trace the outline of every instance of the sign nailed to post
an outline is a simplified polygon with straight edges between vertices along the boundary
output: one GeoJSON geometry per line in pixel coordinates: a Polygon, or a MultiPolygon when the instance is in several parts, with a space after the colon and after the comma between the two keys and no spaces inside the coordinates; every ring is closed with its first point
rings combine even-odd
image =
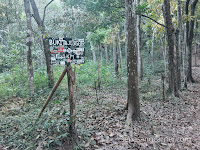
{"type": "Polygon", "coordinates": [[[68,63],[75,64],[82,64],[85,62],[84,57],[85,54],[84,47],[85,46],[84,39],[81,39],[73,40],[70,38],[60,38],[56,39],[52,38],[49,38],[50,53],[51,57],[51,64],[57,64],[64,65],[68,63]]]}

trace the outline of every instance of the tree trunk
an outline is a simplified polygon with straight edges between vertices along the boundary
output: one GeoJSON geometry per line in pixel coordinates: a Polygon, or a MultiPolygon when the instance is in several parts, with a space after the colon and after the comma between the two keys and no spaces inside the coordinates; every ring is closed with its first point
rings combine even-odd
{"type": "Polygon", "coordinates": [[[136,35],[136,16],[135,9],[134,0],[126,0],[126,16],[127,24],[126,28],[127,32],[127,71],[128,81],[127,79],[128,85],[128,108],[127,121],[127,125],[129,125],[131,124],[133,120],[138,120],[140,115],[140,107],[139,98],[138,81],[137,62],[137,54],[136,35]]]}
{"type": "Polygon", "coordinates": [[[128,22],[126,17],[125,19],[124,26],[125,32],[124,30],[125,36],[125,59],[127,59],[127,26],[128,22]]]}
{"type": "Polygon", "coordinates": [[[175,84],[175,71],[174,54],[174,29],[172,24],[172,20],[170,10],[170,4],[169,0],[164,0],[163,3],[163,14],[166,28],[167,36],[168,46],[169,50],[168,54],[169,56],[168,60],[169,66],[168,65],[169,69],[169,91],[170,93],[176,95],[174,96],[178,96],[177,94],[177,90],[175,84]]]}
{"type": "Polygon", "coordinates": [[[181,56],[182,50],[182,38],[183,40],[182,34],[183,36],[182,31],[182,20],[181,5],[181,0],[177,0],[177,12],[178,28],[176,38],[176,56],[177,66],[176,64],[177,75],[178,79],[177,77],[178,90],[182,89],[181,88],[181,68],[180,68],[182,60],[181,61],[182,54],[181,56]]]}
{"type": "Polygon", "coordinates": [[[50,58],[49,51],[48,40],[45,36],[45,35],[44,33],[42,37],[43,39],[43,45],[46,61],[47,72],[48,80],[48,84],[51,89],[54,85],[54,78],[53,71],[53,67],[50,63],[50,58]]]}
{"type": "MultiPolygon", "coordinates": [[[[141,26],[140,28],[141,20],[141,16],[139,15],[137,15],[137,42],[138,56],[138,75],[141,81],[143,77],[143,73],[142,68],[143,70],[142,65],[142,52],[141,37],[141,26]]],[[[137,0],[137,6],[141,5],[140,4],[140,0],[137,0]]]]}
{"type": "Polygon", "coordinates": [[[31,49],[33,36],[33,32],[31,23],[31,19],[30,4],[28,0],[24,0],[24,4],[26,16],[27,26],[27,39],[26,43],[27,47],[27,68],[28,76],[29,90],[31,94],[34,94],[34,75],[32,61],[32,51],[31,49]]]}
{"type": "Polygon", "coordinates": [[[187,88],[187,73],[186,75],[187,71],[186,72],[187,64],[187,43],[186,45],[187,41],[186,43],[187,37],[186,24],[183,29],[184,35],[183,50],[182,59],[183,73],[183,78],[184,82],[183,85],[184,83],[184,88],[187,88]]]}
{"type": "Polygon", "coordinates": [[[105,46],[105,53],[106,59],[106,63],[108,63],[108,45],[107,44],[103,45],[105,46]]]}
{"type": "Polygon", "coordinates": [[[93,56],[93,62],[96,62],[96,54],[95,50],[92,50],[93,56]]]}
{"type": "Polygon", "coordinates": [[[153,73],[155,73],[155,69],[154,60],[154,32],[153,30],[152,41],[152,53],[151,51],[152,59],[152,65],[153,73]]]}
{"type": "MultiPolygon", "coordinates": [[[[33,16],[40,29],[42,33],[42,37],[44,52],[46,60],[47,73],[48,77],[48,83],[50,88],[52,88],[54,84],[53,68],[52,67],[50,64],[50,58],[49,51],[48,42],[46,40],[46,36],[44,22],[45,10],[43,16],[43,21],[41,18],[39,14],[39,12],[35,2],[35,0],[30,0],[30,1],[32,8],[33,12],[33,16]]],[[[45,8],[49,5],[52,1],[51,2],[47,4],[45,8]]]]}
{"type": "Polygon", "coordinates": [[[197,64],[197,45],[195,41],[195,64],[194,64],[196,68],[197,64]]]}
{"type": "Polygon", "coordinates": [[[101,49],[101,45],[99,43],[98,48],[99,53],[98,64],[98,89],[100,92],[101,84],[101,78],[100,73],[101,67],[102,57],[102,53],[100,49],[101,49]]]}
{"type": "Polygon", "coordinates": [[[176,71],[175,76],[176,74],[175,78],[176,76],[176,86],[177,90],[180,90],[181,88],[181,73],[180,66],[181,64],[180,59],[179,42],[180,38],[179,40],[179,30],[176,30],[175,35],[175,41],[176,55],[176,71]]]}
{"type": "Polygon", "coordinates": [[[116,37],[114,34],[113,43],[113,57],[114,67],[115,73],[118,77],[119,74],[119,70],[118,61],[118,55],[116,43],[116,37]]]}
{"type": "Polygon", "coordinates": [[[98,60],[98,89],[100,92],[101,86],[101,82],[100,69],[101,69],[100,60],[98,60]]]}
{"type": "MultiPolygon", "coordinates": [[[[198,48],[197,42],[198,38],[198,34],[195,34],[195,66],[197,66],[197,46],[198,48]]],[[[198,22],[196,20],[196,29],[198,29],[198,22]]]]}
{"type": "MultiPolygon", "coordinates": [[[[191,19],[190,22],[188,20],[187,23],[189,25],[185,26],[188,28],[187,31],[188,34],[187,38],[187,42],[188,56],[187,77],[187,81],[192,82],[194,82],[194,80],[192,76],[192,44],[194,33],[193,34],[194,28],[194,19],[191,19]]],[[[199,0],[194,0],[192,4],[191,2],[191,8],[190,6],[191,13],[190,11],[191,16],[194,16],[195,12],[195,8],[198,1],[199,0]]],[[[186,9],[186,15],[188,15],[188,7],[186,7],[187,11],[186,9]]]]}
{"type": "Polygon", "coordinates": [[[165,43],[166,43],[166,38],[165,36],[164,40],[160,40],[163,42],[163,53],[164,65],[165,75],[165,79],[167,76],[167,63],[166,59],[167,53],[167,47],[165,43]]]}
{"type": "Polygon", "coordinates": [[[178,39],[179,54],[180,58],[180,64],[182,61],[182,57],[183,49],[182,48],[183,38],[182,23],[182,11],[181,4],[181,0],[177,0],[177,19],[179,34],[178,32],[179,39],[178,37],[179,41],[178,39]]]}
{"type": "MultiPolygon", "coordinates": [[[[121,49],[120,36],[118,32],[118,45],[119,59],[119,65],[120,71],[121,73],[120,73],[122,77],[122,70],[123,70],[122,67],[122,53],[121,49]]],[[[121,77],[120,78],[121,80],[121,77]]]]}
{"type": "MultiPolygon", "coordinates": [[[[127,59],[127,41],[128,37],[127,39],[127,33],[124,34],[126,34],[125,37],[125,59],[127,59]]],[[[127,32],[127,31],[126,30],[126,32],[127,32]]]]}
{"type": "Polygon", "coordinates": [[[93,56],[93,62],[96,62],[96,51],[95,53],[94,47],[92,41],[90,41],[90,44],[93,56]]]}
{"type": "Polygon", "coordinates": [[[72,14],[72,24],[71,22],[72,30],[72,38],[75,38],[75,19],[74,10],[74,6],[71,6],[72,14]]]}
{"type": "Polygon", "coordinates": [[[102,62],[103,61],[102,48],[101,44],[99,44],[98,47],[99,52],[100,62],[102,62]]]}

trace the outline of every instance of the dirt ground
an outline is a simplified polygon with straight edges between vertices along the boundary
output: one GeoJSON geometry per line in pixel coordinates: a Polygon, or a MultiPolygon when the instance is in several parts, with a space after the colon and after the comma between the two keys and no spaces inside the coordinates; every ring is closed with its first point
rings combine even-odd
{"type": "MultiPolygon", "coordinates": [[[[94,108],[89,108],[88,111],[82,113],[86,116],[78,120],[85,124],[85,128],[92,128],[95,132],[90,136],[90,140],[85,144],[86,149],[113,150],[125,150],[129,149],[136,150],[150,150],[154,149],[159,150],[196,150],[200,149],[200,67],[198,66],[193,68],[193,76],[195,80],[195,83],[188,83],[188,89],[181,92],[180,94],[180,98],[174,98],[165,100],[167,101],[155,100],[148,101],[146,100],[141,102],[141,120],[138,122],[134,122],[132,128],[125,129],[125,124],[127,111],[124,111],[124,107],[126,103],[126,98],[121,97],[114,94],[109,94],[104,91],[102,94],[106,104],[102,103],[105,107],[97,106],[94,108]]],[[[200,62],[198,59],[198,65],[200,62]]]]}

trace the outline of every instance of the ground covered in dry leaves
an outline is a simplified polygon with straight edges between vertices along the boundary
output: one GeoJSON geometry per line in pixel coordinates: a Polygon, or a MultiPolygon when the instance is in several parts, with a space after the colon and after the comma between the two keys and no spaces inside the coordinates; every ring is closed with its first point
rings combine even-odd
{"type": "MultiPolygon", "coordinates": [[[[124,109],[126,102],[126,98],[122,96],[115,94],[110,94],[110,92],[102,91],[100,95],[102,96],[100,100],[101,105],[88,105],[88,110],[83,113],[85,117],[79,118],[79,123],[84,123],[84,127],[93,130],[93,134],[91,134],[89,141],[85,143],[86,149],[119,150],[133,149],[146,150],[150,150],[154,149],[159,150],[167,149],[172,150],[172,149],[185,150],[196,150],[200,149],[200,67],[193,67],[193,75],[196,82],[192,84],[188,84],[188,90],[185,90],[180,93],[180,98],[168,98],[164,101],[162,101],[162,98],[148,99],[142,96],[141,109],[141,118],[139,122],[134,122],[131,128],[125,128],[125,122],[127,113],[124,109]]],[[[85,101],[83,100],[86,104],[88,97],[85,97],[85,101]]]]}
{"type": "MultiPolygon", "coordinates": [[[[76,122],[79,136],[78,137],[80,142],[76,149],[82,149],[91,150],[95,149],[104,150],[125,150],[129,149],[136,150],[150,150],[154,149],[159,150],[175,150],[196,150],[200,149],[200,66],[197,67],[193,67],[193,76],[196,82],[188,84],[188,90],[183,90],[180,94],[180,98],[168,97],[164,102],[162,99],[162,82],[159,78],[151,83],[147,80],[142,85],[146,88],[140,87],[141,91],[141,116],[139,122],[134,122],[131,127],[127,128],[125,126],[127,111],[124,109],[126,104],[126,90],[123,86],[119,87],[115,86],[107,88],[103,87],[98,94],[98,102],[94,88],[83,89],[87,92],[77,97],[77,120],[76,122]]],[[[63,150],[70,149],[70,147],[66,147],[67,127],[67,114],[65,109],[69,107],[67,101],[59,102],[54,98],[54,103],[52,103],[43,115],[37,127],[31,128],[41,108],[43,102],[37,101],[33,104],[28,102],[24,103],[23,99],[18,98],[2,103],[0,109],[1,120],[1,140],[0,149],[10,150],[13,149],[35,149],[39,150],[58,149],[63,150]],[[33,147],[31,148],[27,148],[27,142],[29,147],[33,147]],[[45,149],[45,144],[48,145],[45,149]]],[[[44,96],[43,101],[46,100],[44,96]]]]}

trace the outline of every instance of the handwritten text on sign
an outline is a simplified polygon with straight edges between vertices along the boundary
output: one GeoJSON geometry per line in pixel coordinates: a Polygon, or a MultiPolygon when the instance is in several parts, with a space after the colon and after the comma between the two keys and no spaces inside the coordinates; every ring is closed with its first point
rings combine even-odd
{"type": "Polygon", "coordinates": [[[84,39],[81,39],[73,40],[70,38],[58,38],[56,39],[52,38],[48,38],[49,42],[51,58],[51,64],[56,64],[65,65],[65,64],[70,62],[72,64],[82,64],[85,62],[84,55],[85,55],[84,46],[85,46],[84,39]]]}

